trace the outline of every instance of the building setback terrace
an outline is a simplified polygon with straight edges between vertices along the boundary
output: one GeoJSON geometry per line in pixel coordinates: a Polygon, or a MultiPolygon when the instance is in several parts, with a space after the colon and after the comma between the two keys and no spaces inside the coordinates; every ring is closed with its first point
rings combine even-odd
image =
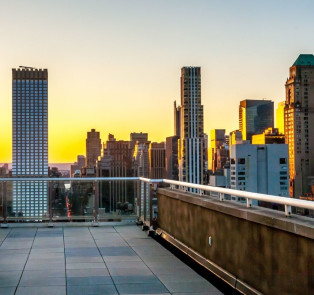
{"type": "Polygon", "coordinates": [[[92,294],[202,294],[218,295],[222,293],[178,258],[136,226],[131,225],[116,225],[96,227],[79,226],[46,228],[42,227],[13,227],[0,230],[0,294],[10,295],[63,294],[87,295],[92,294]]]}

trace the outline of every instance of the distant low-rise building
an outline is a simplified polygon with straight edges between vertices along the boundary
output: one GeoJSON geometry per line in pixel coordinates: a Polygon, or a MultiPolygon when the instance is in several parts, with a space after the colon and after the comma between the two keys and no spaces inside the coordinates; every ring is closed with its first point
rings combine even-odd
{"type": "Polygon", "coordinates": [[[284,144],[285,142],[285,138],[284,134],[280,134],[278,128],[268,128],[261,134],[253,135],[252,138],[252,144],[284,144]]]}

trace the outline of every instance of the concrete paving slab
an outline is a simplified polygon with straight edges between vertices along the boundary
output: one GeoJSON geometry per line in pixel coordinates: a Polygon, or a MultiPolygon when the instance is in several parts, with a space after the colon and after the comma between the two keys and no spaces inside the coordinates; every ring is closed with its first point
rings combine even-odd
{"type": "Polygon", "coordinates": [[[86,256],[71,257],[67,256],[66,258],[66,262],[67,264],[76,263],[103,263],[103,259],[100,255],[97,257],[84,257],[86,256]]]}
{"type": "Polygon", "coordinates": [[[0,295],[14,295],[16,287],[0,287],[0,295]]]}
{"type": "Polygon", "coordinates": [[[67,278],[72,277],[77,277],[81,278],[95,276],[109,276],[109,273],[107,269],[105,268],[100,268],[88,269],[84,268],[86,269],[71,269],[66,270],[66,274],[67,278]]]}
{"type": "Polygon", "coordinates": [[[124,246],[120,247],[99,247],[99,249],[101,253],[102,256],[136,256],[136,254],[132,248],[128,247],[123,247],[124,246]]]}
{"type": "Polygon", "coordinates": [[[90,286],[96,285],[113,284],[113,282],[111,276],[107,275],[109,276],[84,276],[83,278],[79,277],[68,277],[67,280],[67,285],[70,286],[81,286],[92,285],[90,286]]]}
{"type": "Polygon", "coordinates": [[[103,263],[67,263],[66,265],[66,269],[91,269],[102,268],[106,268],[106,265],[103,263]]]}
{"type": "Polygon", "coordinates": [[[202,292],[215,291],[217,290],[213,285],[206,281],[200,282],[184,282],[180,281],[182,282],[163,282],[165,286],[171,293],[176,292],[186,292],[191,293],[202,292]]]}
{"type": "Polygon", "coordinates": [[[104,261],[107,263],[107,262],[122,261],[120,262],[137,261],[142,261],[142,259],[138,256],[102,256],[104,261]]]}
{"type": "Polygon", "coordinates": [[[160,282],[158,278],[155,275],[151,274],[146,275],[134,274],[135,275],[130,275],[120,276],[112,275],[112,278],[115,284],[120,284],[143,283],[147,284],[154,283],[158,283],[160,282]]]}
{"type": "Polygon", "coordinates": [[[66,295],[66,287],[64,286],[37,286],[29,287],[19,286],[16,292],[16,295],[57,295],[55,294],[62,295],[66,295]]]}
{"type": "Polygon", "coordinates": [[[101,294],[114,295],[118,294],[114,285],[110,285],[106,284],[107,285],[96,285],[90,286],[92,285],[82,286],[67,286],[67,295],[90,295],[101,294]]]}
{"type": "Polygon", "coordinates": [[[0,266],[5,266],[6,272],[0,271],[0,294],[14,294],[16,286],[18,295],[29,294],[73,294],[77,295],[82,294],[168,294],[172,292],[179,294],[208,294],[215,295],[221,293],[181,261],[142,231],[139,227],[127,225],[128,226],[107,226],[96,228],[80,227],[24,229],[26,228],[11,229],[1,234],[3,242],[0,246],[0,266]]]}
{"type": "Polygon", "coordinates": [[[0,271],[0,286],[3,287],[13,287],[18,285],[20,278],[22,274],[22,271],[0,271]]]}
{"type": "Polygon", "coordinates": [[[150,294],[167,293],[168,291],[163,284],[159,282],[155,282],[155,283],[144,284],[140,283],[135,284],[129,283],[131,284],[117,284],[116,286],[118,290],[119,294],[150,294]]]}
{"type": "Polygon", "coordinates": [[[53,247],[47,246],[49,247],[43,248],[31,249],[31,254],[44,253],[64,253],[64,247],[53,247]]]}

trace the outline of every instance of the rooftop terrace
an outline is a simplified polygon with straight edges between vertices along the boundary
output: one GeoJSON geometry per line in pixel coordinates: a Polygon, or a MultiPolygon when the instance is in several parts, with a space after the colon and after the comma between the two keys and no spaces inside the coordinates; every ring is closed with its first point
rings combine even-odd
{"type": "Polygon", "coordinates": [[[52,228],[40,227],[17,227],[0,230],[0,294],[16,294],[21,295],[32,294],[61,294],[85,294],[191,294],[222,294],[209,282],[199,275],[188,266],[135,225],[119,225],[117,226],[87,227],[56,227],[52,228]]]}

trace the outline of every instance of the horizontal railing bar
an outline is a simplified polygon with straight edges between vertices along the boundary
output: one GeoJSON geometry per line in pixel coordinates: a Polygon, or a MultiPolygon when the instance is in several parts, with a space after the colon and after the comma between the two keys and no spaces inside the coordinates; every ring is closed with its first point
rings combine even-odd
{"type": "Polygon", "coordinates": [[[35,181],[56,182],[61,181],[82,182],[86,182],[91,181],[95,182],[110,181],[141,181],[149,183],[165,183],[174,185],[181,186],[188,188],[193,188],[201,190],[227,194],[238,197],[243,197],[248,199],[252,199],[262,201],[275,203],[285,205],[314,210],[314,202],[306,200],[302,200],[293,198],[270,195],[250,192],[230,189],[190,183],[166,179],[152,179],[141,177],[88,177],[76,178],[64,177],[60,178],[38,177],[13,177],[11,178],[0,178],[0,182],[27,181],[35,181]]]}
{"type": "MultiPolygon", "coordinates": [[[[134,181],[141,180],[140,177],[84,177],[76,178],[64,177],[60,178],[42,177],[15,177],[13,178],[0,178],[0,182],[24,181],[46,181],[50,182],[55,181],[73,181],[78,182],[95,181],[99,181],[97,182],[104,181],[134,181]]],[[[162,181],[162,180],[163,179],[159,180],[162,181]]]]}
{"type": "Polygon", "coordinates": [[[159,183],[163,182],[163,179],[152,179],[140,177],[139,180],[146,182],[153,183],[159,183]]]}
{"type": "Polygon", "coordinates": [[[163,183],[171,184],[181,186],[203,190],[210,191],[227,194],[239,197],[242,197],[262,201],[271,202],[279,204],[286,205],[314,210],[314,202],[306,200],[303,200],[287,197],[276,196],[250,192],[230,189],[226,188],[222,188],[205,185],[196,184],[190,183],[171,180],[163,179],[163,183]]]}

